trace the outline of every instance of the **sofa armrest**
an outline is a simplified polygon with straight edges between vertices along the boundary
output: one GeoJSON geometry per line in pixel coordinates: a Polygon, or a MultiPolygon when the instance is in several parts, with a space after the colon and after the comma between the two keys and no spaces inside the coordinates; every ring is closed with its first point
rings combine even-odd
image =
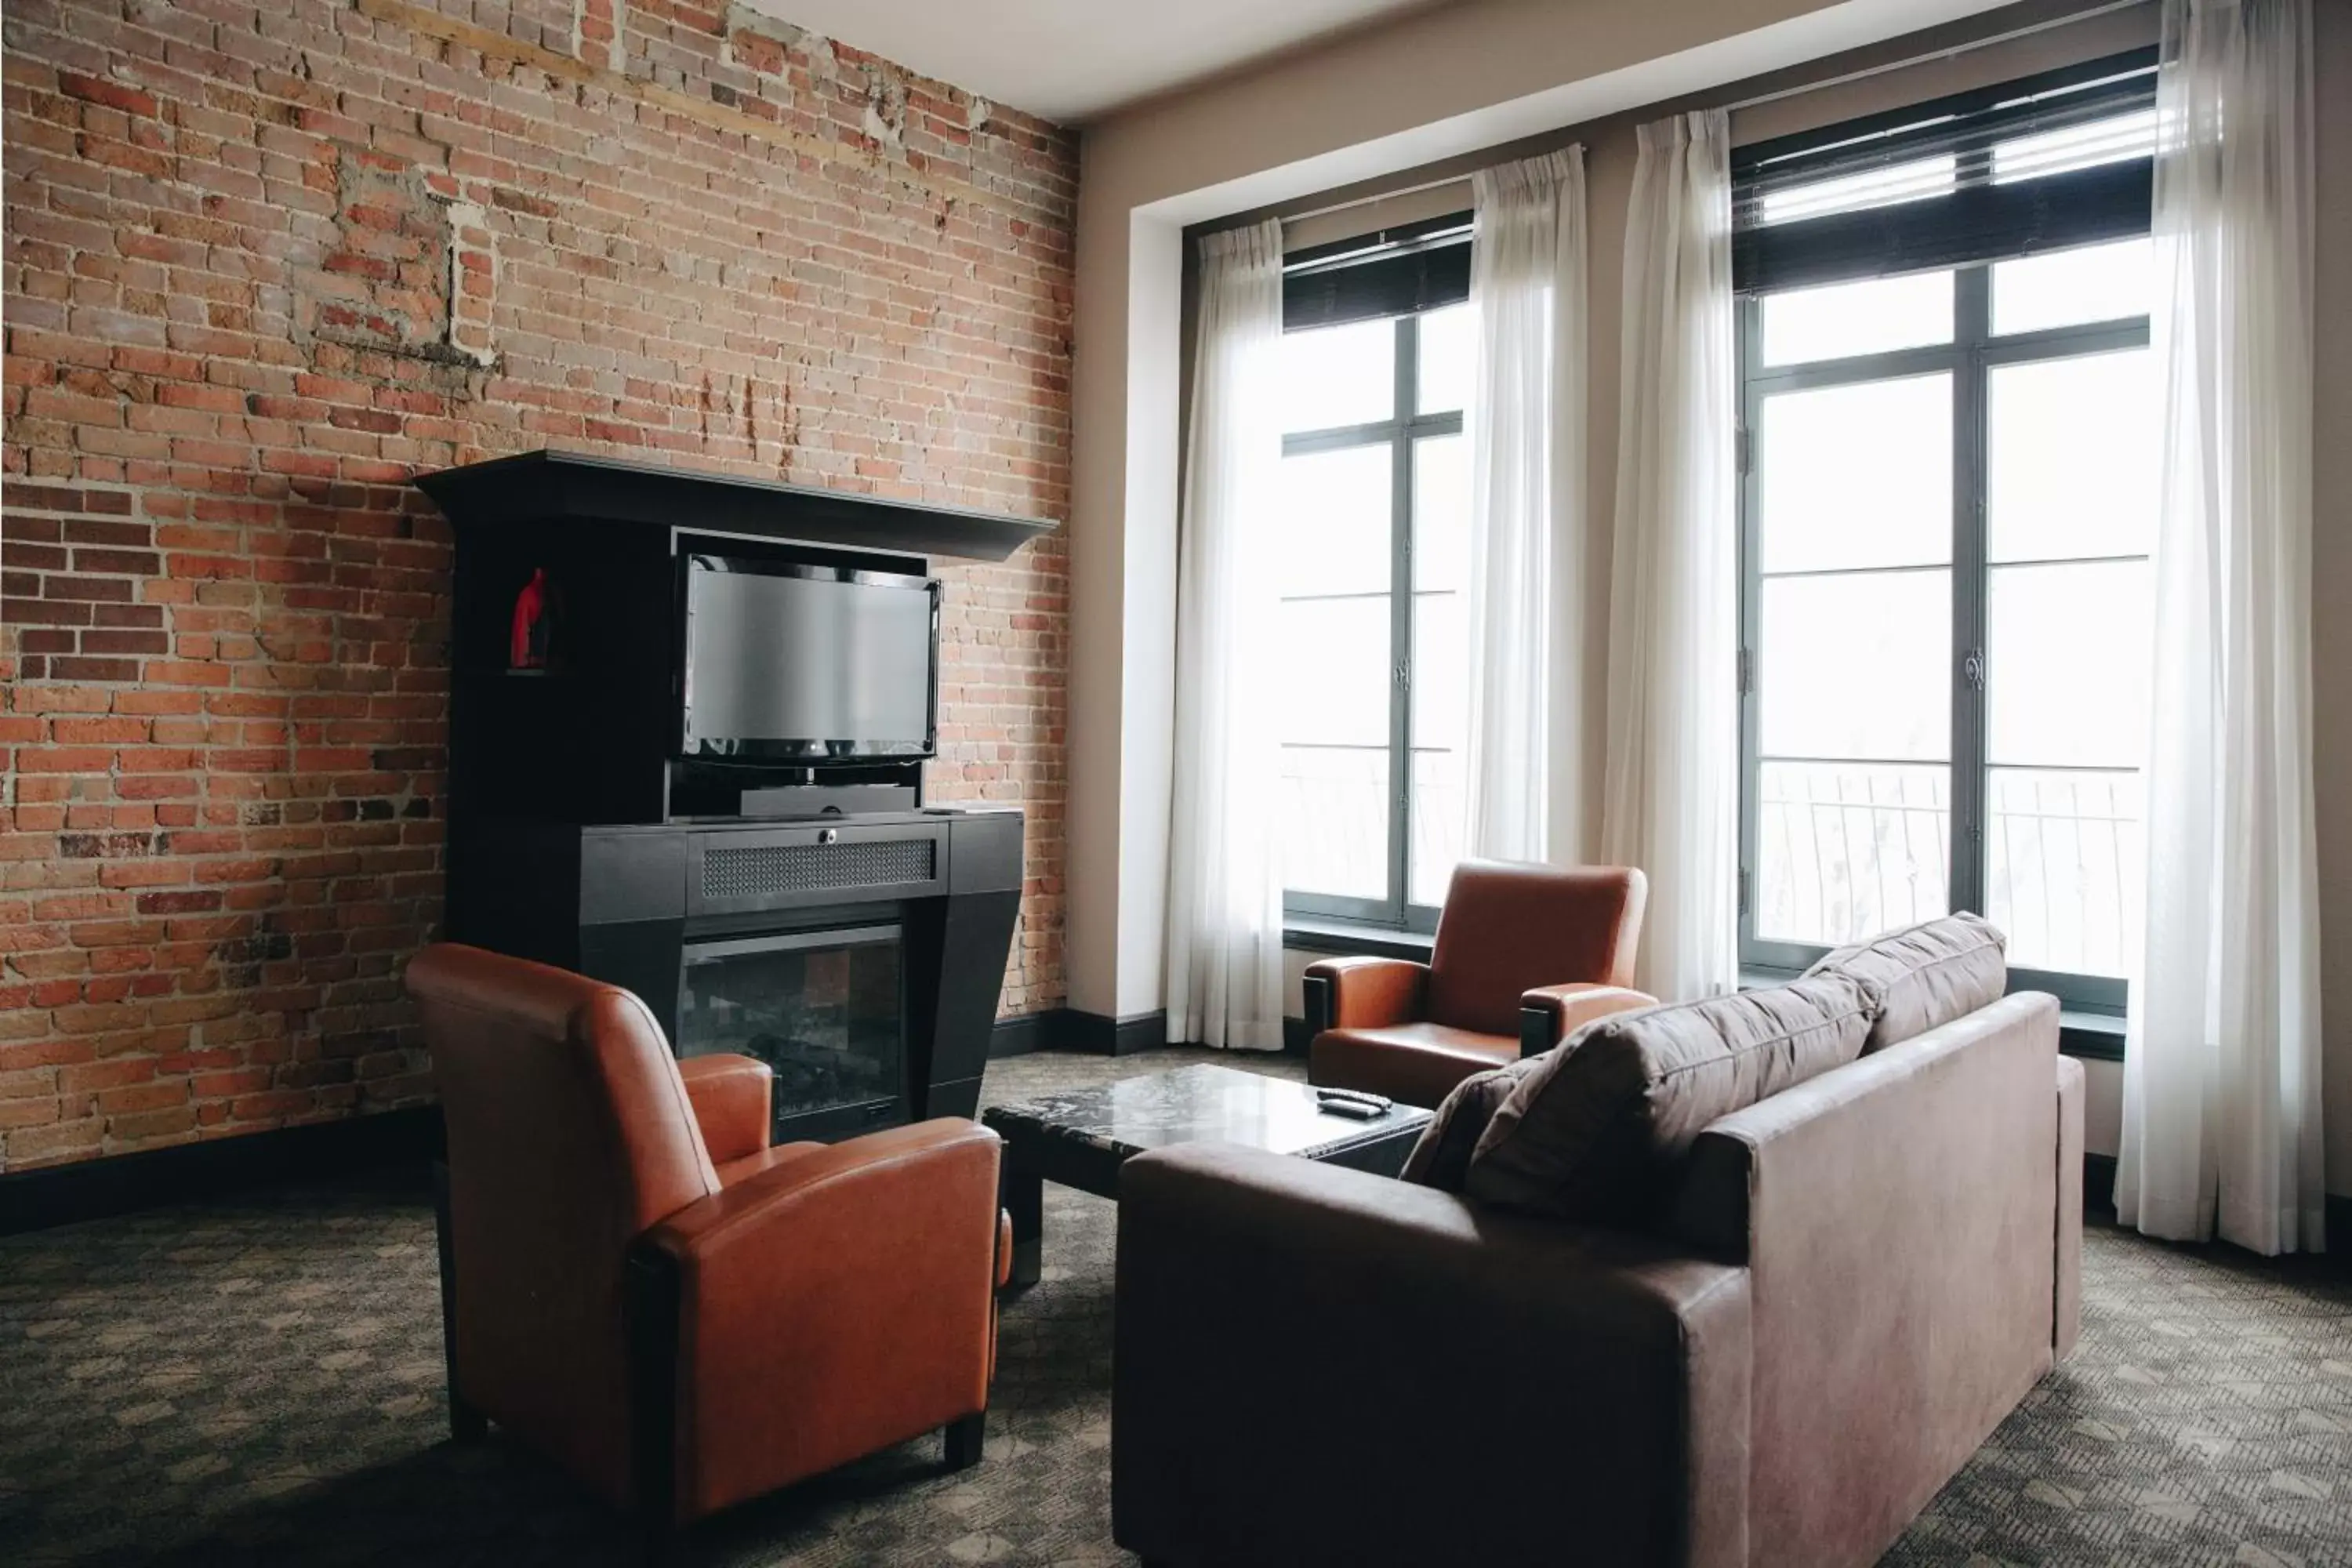
{"type": "Polygon", "coordinates": [[[1521,1057],[1537,1055],[1552,1048],[1584,1024],[1612,1014],[1656,1005],[1656,997],[1627,987],[1591,983],[1572,983],[1528,989],[1521,997],[1521,1057]]]}
{"type": "Polygon", "coordinates": [[[1751,1542],[1760,1562],[1876,1562],[1923,1502],[1959,1468],[2053,1363],[2058,1188],[2057,1001],[2045,994],[2018,993],[1717,1119],[1693,1142],[1667,1222],[1698,1250],[1749,1263],[1755,1358],[1751,1542]]]}
{"type": "Polygon", "coordinates": [[[1176,1567],[1552,1561],[1567,1538],[1587,1563],[1744,1563],[1748,1380],[1747,1271],[1694,1258],[1664,1241],[1501,1215],[1431,1188],[1233,1145],[1192,1144],[1137,1156],[1122,1169],[1113,1326],[1113,1520],[1118,1544],[1176,1567]]]}
{"type": "Polygon", "coordinates": [[[1304,973],[1308,1037],[1334,1027],[1359,1028],[1383,1027],[1414,1021],[1422,1017],[1428,966],[1413,961],[1370,956],[1323,959],[1308,965],[1304,973]]]}
{"type": "Polygon", "coordinates": [[[680,1515],[693,1518],[986,1408],[1000,1238],[998,1135],[971,1121],[945,1119],[855,1138],[751,1176],[677,1213],[649,1232],[644,1245],[667,1261],[676,1279],[675,1482],[680,1515]]]}
{"type": "Polygon", "coordinates": [[[751,1057],[730,1054],[714,1054],[682,1058],[678,1065],[691,1108],[714,1165],[759,1152],[768,1148],[772,1128],[772,1072],[767,1064],[751,1057]]]}

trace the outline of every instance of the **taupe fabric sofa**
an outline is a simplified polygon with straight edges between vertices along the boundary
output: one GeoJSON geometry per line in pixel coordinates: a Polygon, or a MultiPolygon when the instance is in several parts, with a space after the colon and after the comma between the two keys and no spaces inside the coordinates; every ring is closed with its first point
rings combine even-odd
{"type": "Polygon", "coordinates": [[[2073,1342],[2078,1321],[2082,1138],[2081,1068],[2058,1054],[2057,1002],[2020,993],[1714,1120],[1688,1150],[1654,1226],[1609,1229],[1505,1213],[1452,1193],[1230,1146],[1192,1145],[1139,1156],[1122,1173],[1115,1310],[1114,1526],[1118,1543],[1167,1568],[1322,1564],[1691,1564],[1822,1568],[1872,1563],[2073,1342]]]}

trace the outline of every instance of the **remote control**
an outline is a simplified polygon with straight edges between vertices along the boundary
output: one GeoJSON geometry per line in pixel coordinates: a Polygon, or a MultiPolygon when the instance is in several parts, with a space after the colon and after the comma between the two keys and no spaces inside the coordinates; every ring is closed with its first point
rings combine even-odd
{"type": "Polygon", "coordinates": [[[1365,1091],[1327,1087],[1317,1087],[1316,1093],[1323,1102],[1349,1101],[1371,1106],[1381,1111],[1391,1109],[1394,1103],[1391,1099],[1365,1091]]]}
{"type": "Polygon", "coordinates": [[[1352,1099],[1325,1099],[1320,1103],[1319,1108],[1322,1112],[1363,1121],[1375,1120],[1386,1113],[1384,1108],[1352,1099]]]}

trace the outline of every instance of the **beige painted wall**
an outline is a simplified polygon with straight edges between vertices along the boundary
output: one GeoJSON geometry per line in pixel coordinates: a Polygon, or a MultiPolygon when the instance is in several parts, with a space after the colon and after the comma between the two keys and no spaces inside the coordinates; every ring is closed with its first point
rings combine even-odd
{"type": "MultiPolygon", "coordinates": [[[[1203,110],[1190,101],[1149,110],[1100,149],[1089,137],[1081,195],[1078,286],[1077,467],[1073,542],[1072,990],[1074,1005],[1129,1016],[1158,1006],[1159,900],[1165,868],[1165,782],[1154,804],[1149,776],[1109,777],[1075,754],[1083,725],[1167,731],[1157,696],[1169,678],[1163,640],[1172,630],[1174,405],[1171,392],[1160,412],[1171,449],[1141,487],[1128,455],[1152,460],[1153,441],[1097,405],[1088,361],[1126,322],[1128,300],[1090,299],[1089,234],[1127,192],[1155,192],[1144,226],[1307,211],[1340,199],[1402,187],[1577,140],[1586,143],[1591,223],[1591,532],[1585,614],[1587,711],[1596,712],[1607,632],[1608,526],[1613,499],[1622,239],[1636,124],[1674,109],[1729,101],[1895,60],[1913,59],[2086,7],[2055,0],[1961,20],[1836,56],[1816,49],[1808,64],[1720,77],[1552,121],[1553,130],[1491,140],[1348,183],[1328,182],[1249,205],[1199,212],[1166,195],[1183,166],[1231,181],[1229,138],[1192,165],[1158,139],[1201,125],[1203,110]],[[1125,586],[1129,573],[1168,579],[1164,607],[1129,591],[1123,620],[1107,613],[1119,595],[1090,602],[1099,582],[1125,586]],[[1079,819],[1095,813],[1126,829],[1124,865],[1089,864],[1100,840],[1082,835],[1079,819]],[[1110,708],[1098,658],[1121,659],[1142,700],[1110,708]],[[1126,512],[1102,504],[1115,478],[1140,507],[1126,512]],[[1099,163],[1121,186],[1090,190],[1099,163]],[[1114,942],[1131,950],[1097,967],[1114,942]]],[[[2352,4],[2320,0],[2316,72],[2319,121],[2316,374],[2315,705],[2324,953],[2348,956],[2326,965],[2329,1188],[2352,1194],[2352,4]]],[[[2156,36],[2153,4],[1742,110],[1734,116],[1734,141],[1751,142],[2145,44],[2156,36]]],[[[1312,244],[1462,205],[1458,186],[1308,221],[1286,237],[1295,245],[1312,244]]],[[[2090,1147],[2111,1153],[2119,1128],[2120,1068],[2092,1063],[2090,1147]]],[[[1465,31],[1460,47],[1533,46],[1495,19],[1465,31]]],[[[1115,353],[1122,374],[1148,385],[1157,373],[1115,353]]],[[[1655,62],[1606,90],[1673,74],[1655,62]]],[[[1465,16],[1524,9],[1499,5],[1443,14],[1465,16]]],[[[1218,100],[1225,113],[1243,112],[1245,94],[1218,100]]],[[[1729,57],[1719,45],[1706,58],[1717,67],[1729,57]]],[[[1597,778],[1588,777],[1585,799],[1598,800],[1597,778]]],[[[1628,42],[1622,17],[1609,37],[1628,42]]],[[[1425,47],[1428,33],[1401,28],[1425,47]]]]}

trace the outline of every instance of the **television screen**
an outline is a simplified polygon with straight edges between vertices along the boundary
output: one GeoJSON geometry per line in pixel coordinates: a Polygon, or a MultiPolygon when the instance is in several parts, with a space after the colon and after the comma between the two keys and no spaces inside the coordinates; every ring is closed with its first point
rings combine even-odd
{"type": "Polygon", "coordinates": [[[696,555],[688,560],[683,742],[687,754],[767,761],[820,761],[930,756],[935,751],[934,705],[939,584],[926,578],[756,560],[696,555]]]}

